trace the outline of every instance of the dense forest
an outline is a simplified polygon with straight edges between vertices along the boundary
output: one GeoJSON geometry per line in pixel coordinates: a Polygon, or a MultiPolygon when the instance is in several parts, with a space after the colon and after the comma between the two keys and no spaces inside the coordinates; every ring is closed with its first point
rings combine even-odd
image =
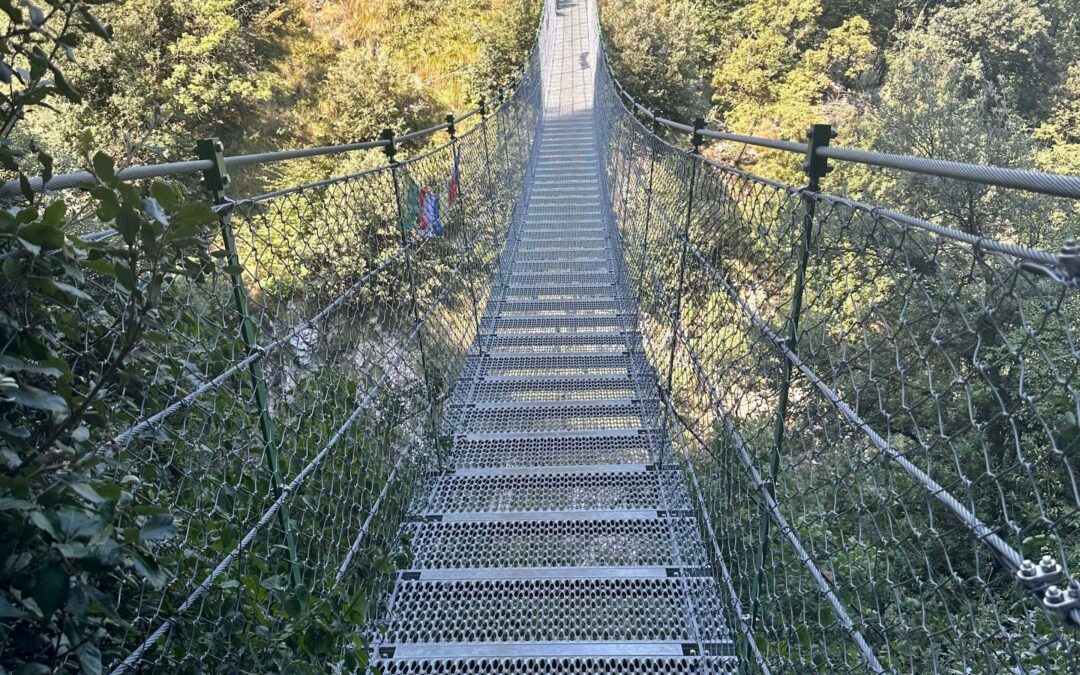
{"type": "MultiPolygon", "coordinates": [[[[685,122],[700,116],[719,129],[786,140],[803,140],[808,124],[829,122],[839,131],[838,145],[982,164],[1080,174],[1080,5],[1074,0],[889,0],[885,2],[794,0],[609,0],[601,3],[603,24],[617,74],[633,95],[685,122]]],[[[1010,238],[1034,246],[1056,247],[1064,241],[1063,226],[1075,235],[1076,209],[1071,205],[1041,204],[1035,209],[1024,196],[981,187],[949,185],[917,177],[843,167],[829,179],[827,190],[864,196],[972,233],[1010,238]]],[[[801,183],[800,157],[720,142],[707,149],[707,156],[796,184],[801,183]]]]}
{"type": "MultiPolygon", "coordinates": [[[[81,138],[89,134],[94,149],[106,151],[128,164],[191,158],[197,139],[212,135],[222,139],[229,154],[369,140],[387,126],[402,134],[440,122],[445,114],[470,109],[480,96],[505,80],[520,57],[520,36],[533,34],[536,4],[525,0],[441,0],[430,2],[407,0],[229,0],[197,1],[134,0],[95,4],[96,21],[109,28],[111,40],[88,38],[72,52],[75,62],[64,66],[64,78],[79,98],[51,97],[48,106],[32,108],[10,136],[16,145],[32,145],[52,155],[55,173],[83,168],[78,152],[81,138]]],[[[291,172],[328,170],[308,166],[291,172]]],[[[292,175],[292,183],[311,176],[292,175]]]]}

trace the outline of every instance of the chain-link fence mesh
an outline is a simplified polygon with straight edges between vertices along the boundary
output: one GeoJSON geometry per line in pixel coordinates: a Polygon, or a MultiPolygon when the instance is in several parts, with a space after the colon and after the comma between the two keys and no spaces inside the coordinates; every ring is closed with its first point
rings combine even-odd
{"type": "Polygon", "coordinates": [[[1077,561],[1076,529],[1080,495],[1075,472],[1080,394],[1075,383],[1080,363],[1073,335],[1080,310],[1076,294],[1052,267],[1055,255],[982,241],[942,228],[930,228],[845,199],[791,187],[715,164],[663,142],[626,110],[608,76],[599,75],[597,97],[609,189],[641,311],[641,327],[649,356],[657,364],[670,424],[704,510],[716,573],[733,595],[728,625],[740,628],[745,662],[782,672],[1074,672],[1080,668],[1077,638],[1066,625],[1075,614],[1041,607],[1048,585],[1068,586],[1069,564],[1077,561]],[[1036,565],[1021,571],[1024,557],[1036,565]]]}
{"type": "MultiPolygon", "coordinates": [[[[408,541],[399,540],[400,521],[414,489],[444,447],[440,421],[454,380],[472,344],[510,222],[514,219],[542,103],[538,44],[518,86],[504,101],[495,101],[459,135],[435,150],[360,173],[220,204],[207,255],[188,260],[188,274],[171,276],[161,289],[142,289],[165,297],[155,310],[168,330],[145,335],[153,346],[150,378],[123,380],[124,396],[138,390],[141,410],[111,409],[107,393],[94,406],[126,432],[101,445],[91,458],[115,477],[119,507],[129,511],[142,539],[155,542],[153,556],[139,557],[90,603],[106,608],[116,629],[100,641],[104,663],[118,672],[156,668],[182,672],[264,672],[314,663],[316,672],[339,662],[354,668],[365,661],[364,631],[375,625],[392,572],[409,557],[408,541]]],[[[69,354],[74,368],[100,350],[69,354]]],[[[145,270],[133,269],[136,285],[145,270]]]]}

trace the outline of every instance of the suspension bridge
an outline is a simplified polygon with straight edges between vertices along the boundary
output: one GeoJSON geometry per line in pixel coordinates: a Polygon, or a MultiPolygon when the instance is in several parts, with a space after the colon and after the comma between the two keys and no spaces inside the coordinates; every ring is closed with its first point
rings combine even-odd
{"type": "MultiPolygon", "coordinates": [[[[1074,580],[1080,491],[1073,466],[1080,441],[1080,357],[1072,330],[1079,318],[1080,250],[1070,241],[1054,252],[997,240],[826,191],[830,160],[1027,193],[1067,211],[1080,196],[1080,178],[836,148],[831,128],[816,124],[804,143],[754,138],[682,124],[635,101],[616,80],[602,48],[595,0],[548,0],[528,62],[508,88],[438,127],[344,146],[230,157],[210,138],[189,162],[127,168],[118,177],[137,186],[161,177],[203,176],[221,226],[207,235],[213,254],[191,276],[169,280],[160,312],[171,329],[152,345],[158,366],[136,411],[118,411],[114,436],[95,440],[100,470],[123,486],[129,531],[150,532],[148,552],[111,577],[91,602],[109,606],[94,645],[112,672],[610,673],[877,672],[1079,672],[1080,583],[1074,580]],[[383,152],[380,166],[242,199],[230,195],[228,174],[279,162],[383,152]],[[806,186],[792,186],[709,161],[700,151],[708,138],[805,156],[806,186]],[[445,133],[445,142],[426,150],[416,144],[445,133]]],[[[70,174],[28,186],[49,194],[94,184],[92,174],[70,174]]],[[[88,291],[108,303],[109,281],[89,276],[88,291]]],[[[119,236],[107,229],[78,239],[99,246],[119,236]]],[[[1,190],[9,198],[28,188],[13,182],[1,190]]]]}

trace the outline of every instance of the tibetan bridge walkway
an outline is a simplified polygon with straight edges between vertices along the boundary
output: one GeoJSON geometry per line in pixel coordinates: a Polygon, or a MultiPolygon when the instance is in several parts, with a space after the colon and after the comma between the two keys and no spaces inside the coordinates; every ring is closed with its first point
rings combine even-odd
{"type": "Polygon", "coordinates": [[[188,161],[123,168],[97,156],[92,171],[4,182],[3,271],[36,299],[0,307],[0,508],[7,533],[0,601],[0,672],[377,673],[384,675],[579,675],[755,673],[1080,673],[1080,465],[1080,245],[1080,178],[836,147],[832,127],[815,124],[800,142],[748,137],[679,122],[636,101],[619,83],[600,39],[596,0],[547,0],[526,64],[474,109],[431,128],[345,145],[233,156],[210,137],[188,161]],[[806,185],[793,186],[711,160],[716,147],[725,155],[803,163],[806,185]],[[830,163],[881,178],[880,205],[843,193],[849,172],[829,175],[830,163]],[[65,211],[48,204],[75,191],[93,235],[59,230],[65,211]],[[916,218],[915,184],[942,213],[969,213],[962,223],[916,218]],[[297,173],[264,167],[312,160],[297,173]],[[921,178],[892,191],[889,180],[914,174],[921,178]],[[333,174],[299,186],[274,181],[333,174]],[[237,185],[258,186],[262,194],[240,197],[237,185]]]}
{"type": "Polygon", "coordinates": [[[443,474],[419,500],[409,529],[416,560],[395,586],[388,614],[388,629],[375,645],[388,673],[429,671],[410,660],[512,658],[536,673],[654,672],[658,673],[725,672],[733,650],[722,616],[717,583],[705,566],[704,549],[680,472],[672,463],[668,438],[661,424],[655,373],[643,352],[620,241],[601,177],[597,116],[593,106],[597,37],[588,2],[568,2],[557,12],[552,39],[553,59],[534,161],[526,185],[524,213],[509,234],[475,346],[456,385],[457,401],[448,420],[452,429],[451,469],[443,474]]]}

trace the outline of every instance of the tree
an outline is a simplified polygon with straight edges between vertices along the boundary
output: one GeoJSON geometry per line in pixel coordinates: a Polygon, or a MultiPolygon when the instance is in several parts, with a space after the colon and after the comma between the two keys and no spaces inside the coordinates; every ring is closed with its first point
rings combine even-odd
{"type": "MultiPolygon", "coordinates": [[[[1004,167],[1029,168],[1034,165],[1037,147],[1022,118],[1000,87],[988,79],[982,59],[957,54],[952,24],[931,21],[926,27],[910,33],[887,54],[887,79],[869,105],[869,114],[859,132],[875,150],[1004,167]]],[[[866,191],[866,197],[976,235],[1003,238],[1034,246],[1055,245],[1064,217],[1050,201],[1026,194],[967,182],[940,180],[914,173],[851,170],[851,190],[866,191]]]]}
{"type": "Polygon", "coordinates": [[[155,153],[173,158],[190,158],[197,138],[215,134],[232,146],[239,144],[280,88],[280,79],[270,67],[286,29],[290,0],[183,2],[160,0],[135,0],[103,10],[102,17],[113,25],[116,37],[112,43],[88,45],[71,77],[74,86],[85,92],[82,100],[58,107],[59,113],[39,109],[24,131],[39,139],[57,155],[60,165],[69,168],[79,159],[70,149],[78,146],[78,136],[87,128],[114,154],[131,152],[132,144],[123,139],[147,137],[134,161],[154,161],[155,153]]]}
{"type": "Polygon", "coordinates": [[[1051,88],[1056,84],[1062,64],[1056,59],[1050,23],[1038,6],[1025,0],[978,0],[973,2],[942,8],[935,13],[926,30],[936,37],[945,53],[969,67],[972,82],[967,92],[970,97],[979,98],[981,82],[991,83],[1019,114],[1030,121],[1044,114],[1051,88]]]}
{"type": "Polygon", "coordinates": [[[658,4],[650,0],[619,0],[605,3],[601,16],[613,66],[621,81],[644,104],[680,120],[691,120],[708,112],[707,81],[704,74],[707,45],[705,41],[703,14],[694,3],[678,0],[658,4]]]}
{"type": "MultiPolygon", "coordinates": [[[[713,118],[736,132],[782,139],[802,139],[808,125],[815,122],[846,122],[853,111],[847,100],[859,77],[869,70],[875,50],[870,40],[870,27],[865,19],[853,16],[832,30],[821,27],[822,5],[819,0],[755,0],[732,14],[728,37],[732,44],[719,61],[713,73],[713,118]]],[[[757,165],[754,170],[770,176],[798,182],[797,160],[788,155],[761,153],[764,162],[757,165]]],[[[728,153],[727,159],[748,159],[738,147],[728,153]]]]}
{"type": "Polygon", "coordinates": [[[1041,169],[1080,176],[1080,60],[1069,68],[1065,82],[1055,91],[1054,102],[1047,118],[1037,129],[1035,135],[1037,139],[1046,143],[1048,147],[1039,152],[1038,163],[1041,169]]]}

